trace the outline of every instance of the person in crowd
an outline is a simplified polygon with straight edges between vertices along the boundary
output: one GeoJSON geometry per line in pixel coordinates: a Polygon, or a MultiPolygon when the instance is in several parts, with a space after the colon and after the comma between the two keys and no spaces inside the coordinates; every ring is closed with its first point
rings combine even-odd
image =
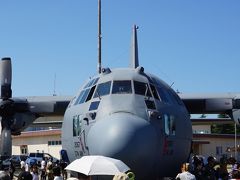
{"type": "Polygon", "coordinates": [[[39,180],[38,167],[37,165],[33,165],[32,169],[31,174],[33,178],[31,179],[35,180],[39,180]]]}
{"type": "Polygon", "coordinates": [[[40,179],[42,180],[46,180],[46,159],[44,159],[41,161],[40,174],[40,179]]]}
{"type": "Polygon", "coordinates": [[[22,160],[20,163],[20,166],[21,170],[23,166],[25,169],[25,161],[22,160]]]}
{"type": "Polygon", "coordinates": [[[191,174],[189,171],[189,163],[183,163],[181,166],[181,173],[179,173],[176,177],[177,180],[196,180],[196,179],[195,175],[191,174]]]}
{"type": "Polygon", "coordinates": [[[227,168],[227,161],[225,159],[221,158],[220,161],[219,168],[216,169],[216,178],[219,179],[224,180],[228,180],[229,178],[229,174],[227,168]]]}
{"type": "Polygon", "coordinates": [[[12,180],[14,175],[15,169],[14,165],[11,159],[10,162],[9,169],[8,170],[11,178],[12,180]]]}
{"type": "Polygon", "coordinates": [[[63,179],[67,179],[67,171],[65,169],[67,166],[67,162],[65,162],[65,161],[61,159],[60,162],[60,166],[63,179]]]}
{"type": "Polygon", "coordinates": [[[53,170],[54,180],[63,180],[62,176],[61,175],[61,171],[60,166],[56,166],[52,168],[54,169],[53,170]]]}
{"type": "Polygon", "coordinates": [[[25,167],[22,167],[21,171],[18,176],[18,180],[32,180],[33,178],[29,171],[27,171],[26,172],[25,167]]]}
{"type": "Polygon", "coordinates": [[[51,169],[53,169],[53,165],[51,159],[49,159],[49,161],[47,163],[47,169],[46,167],[47,171],[47,176],[48,180],[53,180],[54,178],[53,174],[53,170],[51,169]]]}
{"type": "Polygon", "coordinates": [[[129,180],[129,178],[127,174],[123,173],[120,173],[116,174],[113,178],[113,180],[129,180]]]}
{"type": "Polygon", "coordinates": [[[0,180],[11,180],[11,178],[9,174],[8,173],[4,171],[0,171],[0,180]]]}
{"type": "Polygon", "coordinates": [[[78,173],[78,179],[81,180],[91,180],[91,176],[88,176],[84,174],[80,173],[78,173]]]}
{"type": "Polygon", "coordinates": [[[209,156],[207,160],[207,163],[205,167],[204,175],[206,180],[216,180],[216,170],[214,168],[215,164],[215,160],[213,156],[209,156]]]}
{"type": "Polygon", "coordinates": [[[205,179],[204,176],[204,166],[203,162],[199,159],[195,159],[194,164],[194,170],[192,172],[195,176],[197,180],[204,180],[205,179]]]}

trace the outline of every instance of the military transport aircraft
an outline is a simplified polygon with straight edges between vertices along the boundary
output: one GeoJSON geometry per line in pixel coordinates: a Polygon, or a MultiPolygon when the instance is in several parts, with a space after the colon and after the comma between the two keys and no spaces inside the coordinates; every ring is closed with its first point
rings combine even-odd
{"type": "Polygon", "coordinates": [[[70,161],[85,155],[102,155],[119,159],[126,163],[136,175],[136,179],[156,179],[160,177],[170,176],[174,174],[178,171],[181,163],[186,162],[189,156],[192,142],[192,127],[190,119],[190,114],[200,114],[223,113],[228,114],[238,125],[240,121],[240,95],[228,93],[222,94],[178,94],[168,85],[156,76],[146,72],[139,64],[137,42],[137,27],[134,25],[133,32],[132,57],[129,68],[119,68],[115,69],[105,68],[100,68],[100,72],[94,76],[80,88],[79,93],[73,97],[56,96],[42,97],[26,97],[20,98],[12,97],[11,82],[12,77],[11,59],[7,57],[2,59],[1,64],[1,90],[0,111],[2,130],[1,134],[0,155],[2,159],[11,155],[12,151],[12,142],[11,135],[18,135],[35,120],[40,117],[49,116],[64,115],[62,127],[62,147],[66,152],[70,161]]]}
{"type": "Polygon", "coordinates": [[[240,99],[239,94],[183,94],[185,93],[178,94],[162,80],[152,74],[145,72],[144,68],[139,65],[137,50],[137,29],[134,25],[133,32],[133,56],[130,67],[113,69],[103,67],[100,73],[93,77],[81,87],[79,93],[73,97],[52,96],[48,97],[32,97],[18,98],[12,97],[11,82],[11,58],[2,58],[1,65],[1,93],[0,110],[2,129],[1,135],[0,154],[2,158],[6,157],[11,155],[12,142],[11,135],[18,135],[29,125],[36,119],[43,116],[64,115],[62,130],[62,147],[67,153],[70,161],[85,155],[103,155],[120,159],[126,163],[132,170],[138,179],[154,178],[172,175],[179,169],[180,163],[185,162],[189,155],[192,139],[192,128],[189,114],[196,114],[224,113],[228,114],[238,125],[240,121],[240,99]]]}

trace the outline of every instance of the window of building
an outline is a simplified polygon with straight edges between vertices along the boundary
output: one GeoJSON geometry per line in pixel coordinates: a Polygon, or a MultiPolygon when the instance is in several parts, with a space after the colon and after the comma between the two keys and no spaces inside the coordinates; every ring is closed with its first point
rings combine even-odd
{"type": "Polygon", "coordinates": [[[58,141],[48,141],[48,144],[49,146],[60,145],[62,144],[60,140],[58,141]]]}
{"type": "Polygon", "coordinates": [[[132,93],[131,81],[129,80],[125,80],[121,81],[114,81],[113,84],[112,94],[128,94],[132,93]]]}
{"type": "Polygon", "coordinates": [[[216,155],[222,155],[222,146],[217,146],[216,149],[216,155]]]}
{"type": "Polygon", "coordinates": [[[28,154],[28,150],[27,145],[24,145],[20,146],[20,149],[21,155],[25,155],[28,154]]]}

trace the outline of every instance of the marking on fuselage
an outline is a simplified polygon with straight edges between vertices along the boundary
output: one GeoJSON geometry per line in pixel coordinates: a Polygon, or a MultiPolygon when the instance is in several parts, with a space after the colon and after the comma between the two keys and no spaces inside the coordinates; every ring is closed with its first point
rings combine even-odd
{"type": "Polygon", "coordinates": [[[166,138],[164,138],[163,147],[163,155],[173,155],[173,151],[174,153],[173,148],[173,141],[171,141],[166,138]]]}

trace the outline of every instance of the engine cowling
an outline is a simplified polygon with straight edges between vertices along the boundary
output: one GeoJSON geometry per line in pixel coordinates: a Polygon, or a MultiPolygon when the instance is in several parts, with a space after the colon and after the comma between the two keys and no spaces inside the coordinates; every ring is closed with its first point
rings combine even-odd
{"type": "Polygon", "coordinates": [[[12,135],[20,135],[22,131],[30,125],[37,117],[31,113],[16,113],[14,116],[13,122],[12,122],[10,127],[12,132],[12,135]]]}

